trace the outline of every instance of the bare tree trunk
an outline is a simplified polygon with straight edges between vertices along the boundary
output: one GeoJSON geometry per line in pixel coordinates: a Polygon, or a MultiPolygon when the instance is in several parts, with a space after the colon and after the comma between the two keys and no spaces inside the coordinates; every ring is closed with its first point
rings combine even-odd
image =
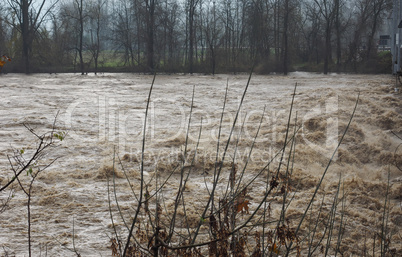
{"type": "Polygon", "coordinates": [[[336,63],[338,73],[340,71],[341,57],[341,35],[340,12],[340,0],[335,0],[336,16],[335,22],[336,38],[336,63]]]}
{"type": "Polygon", "coordinates": [[[97,31],[97,38],[96,49],[96,53],[94,57],[95,67],[95,74],[97,74],[98,66],[98,60],[100,52],[100,24],[98,24],[97,31]]]}
{"type": "MultiPolygon", "coordinates": [[[[137,61],[137,65],[140,65],[142,63],[141,58],[141,33],[140,24],[141,22],[139,12],[140,12],[137,1],[135,3],[137,7],[136,8],[137,16],[136,14],[137,20],[136,18],[137,26],[137,61]]],[[[128,22],[127,25],[128,26],[129,26],[128,22]]],[[[133,64],[134,66],[134,63],[133,64]]]]}
{"type": "Polygon", "coordinates": [[[279,43],[280,45],[279,34],[279,22],[280,14],[279,1],[277,0],[274,4],[274,36],[275,54],[275,58],[277,69],[279,69],[280,61],[280,52],[279,50],[280,48],[279,43]]]}
{"type": "Polygon", "coordinates": [[[315,4],[319,7],[320,12],[325,22],[325,36],[324,57],[324,74],[328,74],[329,68],[329,63],[331,59],[332,54],[331,41],[332,27],[333,29],[334,20],[336,17],[336,3],[331,2],[327,2],[326,0],[321,1],[317,0],[314,0],[315,4]]]}
{"type": "Polygon", "coordinates": [[[325,48],[324,65],[324,74],[328,74],[329,68],[329,61],[331,53],[331,46],[330,48],[331,42],[331,29],[330,27],[331,25],[328,21],[327,24],[326,29],[325,44],[325,48]]]}
{"type": "Polygon", "coordinates": [[[98,66],[98,61],[101,48],[100,46],[101,42],[100,38],[102,15],[103,10],[102,9],[104,4],[103,0],[98,0],[91,9],[91,16],[95,23],[95,31],[96,31],[95,35],[96,37],[94,41],[92,31],[91,29],[91,49],[95,67],[95,75],[97,74],[98,66]]]}
{"type": "Polygon", "coordinates": [[[205,47],[204,42],[205,44],[204,37],[202,27],[204,24],[202,13],[202,9],[203,7],[201,2],[199,6],[200,18],[200,28],[199,32],[200,36],[200,43],[201,47],[200,60],[201,63],[204,63],[204,49],[205,47]]]}
{"type": "Polygon", "coordinates": [[[194,54],[194,13],[195,11],[194,0],[190,0],[189,7],[189,52],[188,56],[189,64],[189,73],[192,74],[193,72],[193,68],[194,62],[193,58],[194,54]]]}
{"type": "MultiPolygon", "coordinates": [[[[3,21],[2,17],[0,15],[0,53],[5,53],[6,49],[5,47],[6,43],[6,33],[4,28],[3,21]]],[[[2,11],[1,7],[0,6],[0,11],[2,11]]]]}
{"type": "Polygon", "coordinates": [[[30,47],[29,45],[30,39],[29,18],[29,7],[30,3],[26,0],[22,0],[22,6],[21,4],[22,14],[22,19],[21,28],[22,32],[23,48],[23,59],[25,72],[27,75],[30,71],[30,65],[29,60],[30,50],[29,52],[30,47]]]}
{"type": "Polygon", "coordinates": [[[10,4],[11,15],[17,19],[11,21],[13,26],[20,29],[17,30],[21,32],[22,42],[22,64],[24,68],[25,73],[30,73],[30,61],[32,50],[32,46],[34,37],[41,25],[44,20],[45,16],[49,14],[50,10],[54,7],[54,4],[47,8],[45,8],[45,4],[46,0],[41,0],[40,5],[36,6],[36,8],[32,8],[32,0],[10,0],[6,2],[10,4]]]}
{"type": "Polygon", "coordinates": [[[78,49],[77,49],[79,57],[80,63],[80,67],[81,75],[83,75],[85,74],[85,70],[83,56],[83,39],[84,25],[83,6],[83,0],[75,0],[78,10],[78,21],[80,26],[79,31],[79,36],[78,49]]]}
{"type": "Polygon", "coordinates": [[[285,0],[284,21],[284,30],[283,34],[284,39],[283,46],[284,50],[283,63],[283,69],[284,75],[287,75],[288,73],[288,56],[289,52],[288,45],[288,35],[289,17],[289,0],[285,0]]]}
{"type": "Polygon", "coordinates": [[[150,0],[149,2],[147,16],[148,14],[147,27],[148,36],[147,45],[147,63],[148,67],[152,72],[154,69],[154,22],[155,16],[154,18],[155,6],[155,0],[150,0]]]}

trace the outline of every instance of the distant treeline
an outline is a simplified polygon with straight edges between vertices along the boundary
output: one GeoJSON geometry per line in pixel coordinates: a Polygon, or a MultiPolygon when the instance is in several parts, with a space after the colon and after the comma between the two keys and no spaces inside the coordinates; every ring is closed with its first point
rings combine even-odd
{"type": "Polygon", "coordinates": [[[249,71],[253,66],[256,72],[263,73],[277,72],[286,74],[294,70],[329,72],[391,72],[391,59],[389,51],[378,51],[379,34],[392,8],[392,1],[387,0],[184,0],[9,0],[0,2],[0,53],[11,57],[13,61],[4,66],[3,72],[93,72],[102,71],[125,72],[152,72],[219,73],[249,71]]]}

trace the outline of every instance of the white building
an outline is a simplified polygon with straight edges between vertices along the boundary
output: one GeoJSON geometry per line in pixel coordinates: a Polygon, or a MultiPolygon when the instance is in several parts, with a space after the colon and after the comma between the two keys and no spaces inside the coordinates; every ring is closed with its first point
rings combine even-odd
{"type": "Polygon", "coordinates": [[[390,32],[390,36],[391,42],[390,46],[392,55],[393,69],[393,74],[398,74],[396,73],[401,72],[401,53],[402,39],[401,35],[402,31],[402,0],[393,0],[393,10],[390,18],[389,21],[390,29],[389,27],[390,32]]]}

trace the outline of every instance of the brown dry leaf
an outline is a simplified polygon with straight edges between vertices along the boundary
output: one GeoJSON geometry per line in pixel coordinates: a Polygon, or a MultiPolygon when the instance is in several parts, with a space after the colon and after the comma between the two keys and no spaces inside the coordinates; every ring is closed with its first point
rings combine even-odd
{"type": "Polygon", "coordinates": [[[119,256],[118,249],[118,244],[116,240],[117,239],[112,238],[111,241],[112,256],[115,257],[115,256],[117,257],[119,256]]]}
{"type": "Polygon", "coordinates": [[[274,253],[279,254],[279,250],[276,244],[275,242],[273,246],[269,246],[268,249],[270,251],[274,253]]]}
{"type": "Polygon", "coordinates": [[[249,201],[247,200],[243,201],[242,203],[238,203],[237,208],[237,212],[241,212],[239,211],[243,212],[243,210],[246,211],[247,215],[249,212],[249,206],[248,208],[249,201]]]}

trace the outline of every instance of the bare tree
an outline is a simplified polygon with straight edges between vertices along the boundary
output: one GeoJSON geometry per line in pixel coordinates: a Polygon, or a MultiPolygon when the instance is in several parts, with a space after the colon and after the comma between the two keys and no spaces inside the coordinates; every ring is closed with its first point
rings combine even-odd
{"type": "Polygon", "coordinates": [[[6,46],[6,30],[4,24],[4,19],[2,13],[3,15],[3,7],[0,3],[0,55],[5,54],[6,49],[5,44],[6,46]]]}
{"type": "Polygon", "coordinates": [[[158,27],[161,27],[158,31],[160,36],[158,42],[160,42],[158,47],[159,55],[162,57],[164,66],[168,70],[176,68],[180,65],[180,54],[181,36],[179,24],[181,7],[179,5],[177,1],[165,0],[162,6],[161,4],[158,9],[161,14],[162,15],[158,15],[158,27]]]}
{"type": "Polygon", "coordinates": [[[82,75],[84,75],[86,67],[84,57],[84,50],[85,45],[84,40],[84,32],[85,28],[88,18],[88,13],[85,7],[85,2],[82,0],[73,0],[73,2],[69,4],[63,4],[61,11],[61,15],[67,22],[70,26],[70,32],[73,39],[71,49],[75,51],[74,65],[76,63],[77,55],[79,59],[79,69],[82,75]]]}
{"type": "Polygon", "coordinates": [[[314,2],[317,6],[320,14],[324,23],[325,44],[324,57],[324,71],[323,69],[324,74],[327,74],[329,70],[329,63],[331,60],[331,52],[332,50],[331,45],[332,31],[335,20],[336,14],[337,8],[336,10],[336,5],[334,1],[324,0],[314,0],[314,2]]]}
{"type": "Polygon", "coordinates": [[[51,26],[51,32],[50,32],[52,43],[52,48],[51,46],[52,53],[48,54],[47,58],[51,58],[52,62],[60,66],[61,69],[73,63],[73,59],[71,53],[73,50],[75,53],[75,40],[74,25],[70,18],[64,15],[64,11],[67,6],[62,6],[57,14],[52,15],[51,26]]]}
{"type": "Polygon", "coordinates": [[[321,43],[321,24],[319,16],[316,5],[307,5],[306,7],[305,16],[302,29],[304,38],[305,49],[303,53],[304,57],[303,61],[308,62],[315,62],[317,65],[322,57],[320,53],[321,49],[320,47],[321,43]]]}
{"type": "Polygon", "coordinates": [[[6,0],[11,9],[11,15],[17,17],[16,23],[10,24],[19,30],[22,36],[22,53],[24,68],[25,73],[30,73],[30,59],[32,51],[32,47],[34,39],[40,28],[43,24],[50,13],[55,6],[59,0],[6,0]]]}
{"type": "Polygon", "coordinates": [[[117,51],[123,50],[124,52],[123,56],[124,60],[124,65],[133,66],[136,62],[139,63],[139,56],[137,60],[134,46],[135,42],[135,35],[134,31],[139,26],[135,22],[134,14],[131,10],[129,1],[123,0],[125,1],[120,1],[114,5],[112,16],[113,18],[112,27],[113,35],[111,40],[114,46],[113,49],[117,51]]]}
{"type": "Polygon", "coordinates": [[[335,0],[335,23],[336,43],[336,60],[337,70],[338,72],[340,68],[341,56],[341,1],[343,0],[335,0]]]}
{"type": "Polygon", "coordinates": [[[216,56],[217,58],[216,48],[220,45],[219,42],[220,24],[217,19],[216,3],[213,0],[212,5],[212,7],[209,3],[206,8],[206,14],[205,31],[206,41],[209,51],[209,55],[211,62],[211,70],[212,74],[215,74],[216,68],[216,61],[217,63],[216,56]]]}
{"type": "MultiPolygon", "coordinates": [[[[391,0],[307,0],[303,1],[287,0],[184,0],[68,0],[61,5],[59,10],[61,14],[52,16],[53,29],[49,35],[44,23],[53,6],[47,3],[55,3],[59,0],[5,0],[11,11],[7,21],[0,18],[0,33],[13,31],[3,26],[5,22],[13,25],[22,35],[22,51],[18,50],[23,57],[26,72],[29,72],[30,58],[40,56],[47,64],[46,58],[53,60],[60,58],[65,60],[62,50],[75,53],[75,63],[82,74],[92,61],[98,70],[98,59],[103,50],[115,50],[118,56],[124,59],[124,66],[143,71],[153,71],[157,67],[166,71],[186,71],[190,73],[209,70],[222,72],[244,70],[256,63],[259,70],[264,72],[273,71],[288,73],[292,66],[292,60],[298,58],[306,62],[316,61],[316,65],[322,62],[324,74],[329,72],[333,54],[339,71],[343,61],[357,65],[373,59],[376,38],[384,15],[391,7],[391,0]],[[39,52],[44,41],[37,39],[42,30],[47,45],[62,55],[58,55],[53,52],[48,57],[39,52]],[[107,26],[102,19],[109,16],[114,18],[111,24],[114,33],[105,34],[107,26]],[[106,2],[113,2],[112,8],[105,8],[106,2]],[[107,40],[114,43],[107,47],[107,40]],[[342,58],[348,50],[348,58],[342,58]],[[85,51],[90,52],[90,57],[86,56],[85,51]],[[71,49],[67,50],[66,41],[71,49]],[[59,40],[65,37],[69,40],[59,40]],[[65,32],[69,30],[69,37],[65,32]]],[[[20,37],[9,36],[8,40],[0,43],[1,48],[20,37]]]]}
{"type": "Polygon", "coordinates": [[[97,0],[92,2],[89,9],[89,15],[91,28],[90,29],[90,43],[88,47],[89,51],[91,52],[95,67],[95,74],[97,74],[98,66],[98,60],[101,49],[101,32],[102,28],[105,28],[106,24],[103,22],[105,18],[106,14],[103,9],[106,3],[106,0],[97,0]]]}
{"type": "MultiPolygon", "coordinates": [[[[57,142],[63,140],[67,134],[64,132],[57,132],[55,124],[56,123],[57,115],[56,116],[52,128],[49,132],[43,134],[39,134],[30,126],[24,123],[24,125],[37,140],[37,144],[35,149],[15,149],[12,156],[7,156],[8,158],[13,176],[6,184],[0,187],[0,192],[12,186],[16,180],[22,190],[27,197],[27,212],[28,234],[28,248],[29,256],[32,256],[32,246],[31,223],[31,202],[33,194],[33,184],[38,175],[54,163],[59,158],[57,157],[50,161],[44,163],[45,157],[58,145],[57,142]],[[27,178],[22,178],[26,171],[27,178]]],[[[0,212],[5,207],[10,198],[8,198],[7,202],[1,206],[0,212]]]]}
{"type": "Polygon", "coordinates": [[[76,9],[78,15],[77,18],[76,18],[79,24],[78,37],[78,43],[77,50],[79,55],[80,65],[81,74],[84,75],[84,69],[83,50],[83,43],[84,25],[84,21],[85,17],[83,11],[83,0],[74,0],[74,6],[76,9]]]}
{"type": "Polygon", "coordinates": [[[196,38],[195,33],[195,17],[197,5],[200,3],[200,0],[189,0],[187,1],[187,5],[188,11],[187,9],[188,15],[187,17],[188,21],[188,55],[189,73],[193,74],[194,70],[194,58],[195,38],[196,38]]]}
{"type": "Polygon", "coordinates": [[[283,42],[283,71],[284,75],[287,75],[288,74],[288,70],[289,46],[288,40],[289,20],[289,0],[285,0],[284,13],[284,23],[283,42]]]}
{"type": "Polygon", "coordinates": [[[355,2],[355,5],[353,9],[353,14],[354,18],[353,21],[354,29],[352,38],[349,44],[349,53],[348,62],[352,64],[354,71],[357,71],[357,64],[361,59],[361,54],[362,50],[366,48],[365,36],[368,30],[368,24],[370,24],[370,20],[372,15],[372,9],[370,3],[377,0],[360,0],[355,2]]]}
{"type": "Polygon", "coordinates": [[[154,71],[154,51],[155,21],[155,10],[157,2],[157,0],[145,0],[146,8],[146,21],[147,35],[146,40],[147,50],[146,54],[147,56],[147,64],[148,68],[151,72],[154,71]]]}
{"type": "Polygon", "coordinates": [[[371,17],[370,24],[372,26],[367,26],[372,29],[368,31],[368,35],[367,50],[367,59],[371,58],[372,52],[373,47],[374,49],[374,42],[375,42],[374,38],[380,26],[386,10],[391,10],[392,6],[392,1],[388,0],[372,0],[367,4],[371,6],[371,17]]]}

